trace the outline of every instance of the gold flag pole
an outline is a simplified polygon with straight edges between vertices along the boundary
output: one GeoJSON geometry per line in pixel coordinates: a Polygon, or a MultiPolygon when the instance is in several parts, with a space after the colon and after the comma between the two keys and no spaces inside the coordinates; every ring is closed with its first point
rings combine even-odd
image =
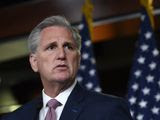
{"type": "Polygon", "coordinates": [[[85,4],[83,6],[82,10],[86,19],[88,26],[91,38],[93,41],[93,17],[92,13],[93,9],[93,5],[90,0],[85,0],[85,4]]]}
{"type": "Polygon", "coordinates": [[[152,3],[153,5],[153,0],[140,0],[141,5],[145,7],[146,10],[150,20],[152,28],[154,29],[154,22],[153,11],[153,7],[152,3]]]}

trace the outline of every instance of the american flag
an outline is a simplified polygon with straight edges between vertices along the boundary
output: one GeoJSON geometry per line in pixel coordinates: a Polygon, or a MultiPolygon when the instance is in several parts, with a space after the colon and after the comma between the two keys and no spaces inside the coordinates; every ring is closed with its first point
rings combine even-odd
{"type": "Polygon", "coordinates": [[[82,23],[77,27],[79,28],[82,39],[81,57],[81,61],[80,68],[78,72],[77,78],[76,78],[80,83],[83,86],[89,90],[91,90],[99,92],[101,91],[101,89],[99,85],[99,80],[96,69],[96,63],[93,52],[92,44],[90,35],[87,23],[85,17],[86,16],[83,16],[82,21],[82,23]]]}
{"type": "Polygon", "coordinates": [[[131,72],[131,76],[129,84],[128,97],[128,102],[130,107],[131,115],[132,115],[134,120],[160,120],[160,62],[160,57],[158,49],[156,45],[156,43],[152,27],[151,26],[149,17],[146,12],[145,8],[142,9],[141,18],[141,23],[139,40],[137,42],[137,46],[136,50],[137,50],[135,54],[134,61],[131,72]]]}

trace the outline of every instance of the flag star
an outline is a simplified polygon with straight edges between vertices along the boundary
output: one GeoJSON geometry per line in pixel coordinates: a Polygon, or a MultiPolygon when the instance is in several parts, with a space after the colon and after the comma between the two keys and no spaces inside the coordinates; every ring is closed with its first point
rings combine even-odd
{"type": "Polygon", "coordinates": [[[81,70],[85,70],[86,68],[86,66],[85,65],[81,65],[80,68],[81,70]]]}
{"type": "Polygon", "coordinates": [[[140,46],[141,50],[144,51],[148,50],[149,46],[145,44],[144,44],[140,46]]]}
{"type": "Polygon", "coordinates": [[[135,91],[138,90],[139,86],[137,83],[135,83],[132,85],[132,89],[135,91]]]}
{"type": "Polygon", "coordinates": [[[132,105],[136,103],[136,97],[132,96],[129,100],[130,104],[132,105]]]}
{"type": "Polygon", "coordinates": [[[89,83],[86,84],[87,89],[92,89],[93,85],[90,81],[89,83]]]}
{"type": "Polygon", "coordinates": [[[139,103],[140,108],[146,108],[147,106],[147,101],[141,100],[139,103]]]}
{"type": "Polygon", "coordinates": [[[78,82],[82,82],[83,78],[81,76],[77,76],[79,77],[76,77],[76,79],[78,82]]]}
{"type": "Polygon", "coordinates": [[[150,93],[150,89],[146,87],[143,89],[142,90],[143,94],[145,95],[149,95],[150,93]]]}
{"type": "Polygon", "coordinates": [[[145,33],[145,37],[146,39],[150,39],[152,35],[152,33],[148,31],[148,32],[145,33]]]}
{"type": "Polygon", "coordinates": [[[83,59],[85,60],[89,58],[89,54],[87,53],[83,53],[82,56],[83,59]]]}
{"type": "Polygon", "coordinates": [[[150,82],[148,83],[153,82],[154,78],[154,76],[150,75],[149,74],[146,78],[147,82],[150,82]]]}
{"type": "Polygon", "coordinates": [[[91,40],[87,40],[86,42],[85,40],[85,46],[89,47],[91,44],[91,40]]]}
{"type": "Polygon", "coordinates": [[[155,96],[156,101],[159,102],[160,100],[160,93],[157,93],[155,96]]]}
{"type": "Polygon", "coordinates": [[[138,70],[134,72],[134,74],[136,77],[137,78],[141,76],[142,72],[141,70],[138,70]]]}
{"type": "Polygon", "coordinates": [[[77,26],[79,30],[82,30],[84,28],[84,24],[80,24],[77,26]]]}
{"type": "Polygon", "coordinates": [[[102,91],[100,87],[95,87],[94,91],[95,90],[97,92],[101,92],[102,91]]]}
{"type": "Polygon", "coordinates": [[[143,14],[142,14],[140,18],[143,22],[146,16],[143,14]]]}
{"type": "Polygon", "coordinates": [[[158,56],[159,55],[159,51],[156,49],[155,48],[152,52],[153,56],[158,56]]]}
{"type": "Polygon", "coordinates": [[[143,120],[144,115],[140,114],[137,115],[137,120],[143,120]]]}
{"type": "Polygon", "coordinates": [[[159,108],[154,106],[151,110],[153,114],[154,114],[158,115],[159,113],[159,108]]]}
{"type": "Polygon", "coordinates": [[[154,62],[153,62],[149,64],[150,69],[153,70],[156,68],[157,64],[154,62]]]}
{"type": "Polygon", "coordinates": [[[96,60],[93,58],[90,59],[92,64],[96,64],[96,60]]]}
{"type": "Polygon", "coordinates": [[[132,110],[130,110],[130,113],[133,118],[134,115],[134,111],[132,110]]]}
{"type": "Polygon", "coordinates": [[[144,64],[145,60],[145,58],[141,56],[141,58],[140,56],[137,60],[139,64],[144,64]]]}
{"type": "Polygon", "coordinates": [[[94,76],[96,71],[94,70],[96,69],[91,69],[89,72],[90,76],[94,76]]]}

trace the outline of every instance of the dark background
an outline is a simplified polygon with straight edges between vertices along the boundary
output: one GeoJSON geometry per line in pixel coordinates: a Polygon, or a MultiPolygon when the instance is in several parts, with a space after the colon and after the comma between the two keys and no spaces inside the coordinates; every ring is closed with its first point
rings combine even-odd
{"type": "MultiPolygon", "coordinates": [[[[97,68],[100,79],[100,84],[102,88],[102,92],[122,97],[125,97],[127,93],[127,86],[131,67],[135,49],[135,44],[138,39],[138,34],[139,22],[138,18],[118,20],[118,18],[138,13],[140,12],[140,5],[138,0],[94,0],[93,2],[94,6],[93,17],[95,25],[95,29],[99,26],[105,26],[105,28],[113,33],[112,36],[95,37],[93,41],[93,48],[97,64],[97,68]],[[117,20],[114,22],[115,18],[117,20]]],[[[59,14],[64,15],[70,20],[73,25],[80,23],[82,14],[81,10],[84,0],[0,0],[0,45],[4,43],[11,44],[12,41],[21,38],[21,37],[26,39],[29,33],[34,26],[40,21],[44,18],[51,15],[55,15],[59,14]]],[[[33,73],[29,64],[28,59],[28,54],[23,54],[25,55],[18,56],[4,60],[0,60],[0,114],[6,113],[7,111],[1,113],[1,108],[15,104],[19,104],[21,105],[32,99],[36,96],[41,92],[42,86],[39,78],[37,74],[33,73]],[[9,97],[10,93],[16,102],[10,102],[13,100],[9,97]],[[7,97],[4,95],[8,95],[7,97]]],[[[159,15],[156,15],[155,18],[156,22],[156,26],[155,30],[157,39],[159,39],[159,25],[158,20],[160,20],[159,15]]],[[[160,1],[156,0],[154,2],[155,9],[159,8],[160,1]]],[[[1,51],[1,54],[7,54],[8,48],[6,48],[5,51],[1,51]]],[[[95,36],[98,36],[98,34],[102,34],[101,31],[95,36]]]]}

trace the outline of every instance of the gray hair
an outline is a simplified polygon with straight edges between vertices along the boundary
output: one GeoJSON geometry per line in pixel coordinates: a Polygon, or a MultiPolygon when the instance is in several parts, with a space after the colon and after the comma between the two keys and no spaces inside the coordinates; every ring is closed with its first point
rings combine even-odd
{"type": "Polygon", "coordinates": [[[60,26],[65,27],[69,30],[71,31],[73,39],[74,39],[78,49],[80,52],[81,46],[81,37],[77,29],[71,26],[71,24],[67,21],[65,17],[59,16],[53,16],[49,17],[45,19],[34,28],[31,32],[28,39],[28,44],[29,52],[31,53],[35,53],[37,49],[40,39],[40,34],[43,29],[47,27],[54,26],[60,26]]]}

